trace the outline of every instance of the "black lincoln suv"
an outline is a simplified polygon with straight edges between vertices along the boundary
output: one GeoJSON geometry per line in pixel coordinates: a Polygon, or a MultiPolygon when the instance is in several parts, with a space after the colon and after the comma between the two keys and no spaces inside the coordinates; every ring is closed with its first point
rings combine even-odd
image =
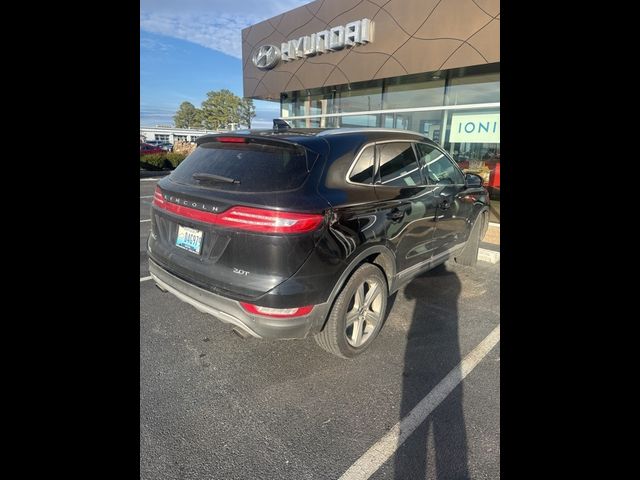
{"type": "Polygon", "coordinates": [[[167,291],[196,308],[232,325],[237,334],[262,338],[302,338],[312,335],[323,349],[341,357],[353,357],[368,348],[383,326],[388,296],[420,274],[452,257],[459,263],[470,266],[476,265],[479,243],[488,225],[488,194],[479,175],[464,174],[447,153],[431,140],[414,132],[383,129],[268,129],[199,136],[196,149],[168,176],[158,182],[151,210],[151,229],[148,245],[150,275],[161,290],[167,291]]]}

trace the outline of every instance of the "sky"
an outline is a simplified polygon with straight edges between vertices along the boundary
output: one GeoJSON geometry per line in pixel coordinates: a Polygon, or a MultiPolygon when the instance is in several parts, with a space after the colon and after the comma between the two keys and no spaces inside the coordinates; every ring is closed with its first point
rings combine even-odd
{"type": "MultiPolygon", "coordinates": [[[[208,91],[226,88],[242,98],[241,29],[310,2],[305,0],[140,0],[140,126],[173,125],[173,116],[181,102],[188,101],[199,108],[208,91]]],[[[254,100],[256,114],[251,127],[271,127],[273,118],[279,116],[280,110],[279,103],[254,100]]]]}

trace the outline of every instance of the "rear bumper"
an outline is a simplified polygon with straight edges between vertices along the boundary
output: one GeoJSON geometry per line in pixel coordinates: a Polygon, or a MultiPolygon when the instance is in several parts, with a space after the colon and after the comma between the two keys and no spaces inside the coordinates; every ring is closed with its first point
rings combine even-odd
{"type": "Polygon", "coordinates": [[[149,259],[149,271],[152,278],[160,287],[201,311],[209,314],[226,323],[230,323],[257,338],[273,339],[304,338],[311,332],[317,330],[316,326],[324,323],[328,307],[327,303],[314,306],[312,312],[305,316],[287,319],[269,318],[248,314],[240,305],[238,301],[218,295],[194,285],[172,274],[158,265],[153,260],[149,259]]]}

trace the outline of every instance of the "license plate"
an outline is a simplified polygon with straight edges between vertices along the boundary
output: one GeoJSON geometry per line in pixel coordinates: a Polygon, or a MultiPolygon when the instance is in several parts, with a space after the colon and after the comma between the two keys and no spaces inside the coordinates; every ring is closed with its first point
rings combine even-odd
{"type": "Polygon", "coordinates": [[[176,242],[176,246],[196,254],[200,254],[202,243],[203,232],[202,231],[178,225],[178,232],[176,242]]]}

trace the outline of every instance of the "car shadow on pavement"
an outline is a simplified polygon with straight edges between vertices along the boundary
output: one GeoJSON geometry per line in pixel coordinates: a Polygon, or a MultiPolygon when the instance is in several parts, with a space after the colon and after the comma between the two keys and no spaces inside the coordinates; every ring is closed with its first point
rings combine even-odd
{"type": "MultiPolygon", "coordinates": [[[[461,360],[458,330],[458,301],[462,285],[456,274],[444,264],[418,277],[397,293],[416,303],[410,323],[405,353],[402,396],[400,418],[405,418],[410,412],[461,360]]],[[[396,452],[394,463],[394,475],[397,480],[418,479],[469,479],[467,457],[467,439],[462,401],[463,395],[461,383],[427,417],[396,452]]]]}

